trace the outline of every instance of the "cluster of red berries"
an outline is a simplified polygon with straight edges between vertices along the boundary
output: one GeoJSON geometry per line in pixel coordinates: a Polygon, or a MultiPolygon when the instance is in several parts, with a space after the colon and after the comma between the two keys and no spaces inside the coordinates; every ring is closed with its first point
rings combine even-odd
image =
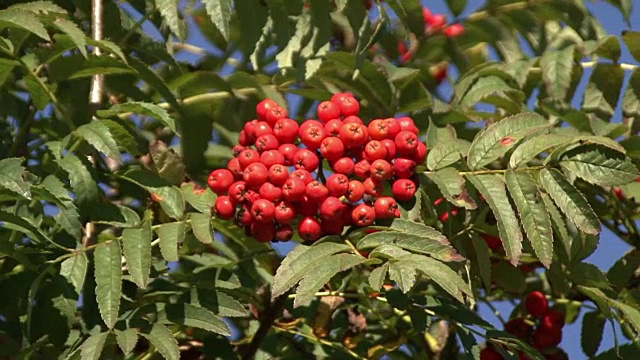
{"type": "Polygon", "coordinates": [[[385,219],[399,216],[397,201],[407,201],[414,197],[417,181],[414,173],[416,165],[425,162],[427,146],[418,139],[418,129],[410,117],[375,119],[366,124],[357,116],[360,107],[358,101],[349,93],[337,93],[330,100],[321,102],[316,109],[319,120],[307,120],[300,124],[289,118],[286,110],[270,99],[262,100],[256,107],[258,119],[247,122],[239,135],[239,144],[233,148],[234,157],[228,163],[227,168],[212,171],[208,178],[208,185],[218,196],[213,207],[214,213],[222,219],[235,219],[252,237],[261,242],[290,240],[293,235],[293,225],[297,224],[299,236],[306,241],[314,241],[324,235],[340,235],[346,226],[370,226],[377,219],[385,219]],[[331,174],[325,177],[323,169],[325,160],[331,169],[331,174]],[[386,183],[389,190],[393,196],[384,196],[386,183]]]}
{"type": "MultiPolygon", "coordinates": [[[[543,353],[546,359],[553,360],[558,360],[563,358],[566,354],[557,348],[562,339],[562,329],[565,323],[565,315],[561,312],[550,308],[547,300],[544,294],[538,291],[533,291],[528,294],[524,300],[524,309],[527,314],[524,318],[520,317],[509,320],[505,325],[505,331],[519,338],[524,340],[543,353]]],[[[491,345],[482,350],[480,356],[481,360],[503,360],[502,355],[491,345]]],[[[519,353],[519,359],[524,360],[530,359],[523,353],[519,353]]]]}

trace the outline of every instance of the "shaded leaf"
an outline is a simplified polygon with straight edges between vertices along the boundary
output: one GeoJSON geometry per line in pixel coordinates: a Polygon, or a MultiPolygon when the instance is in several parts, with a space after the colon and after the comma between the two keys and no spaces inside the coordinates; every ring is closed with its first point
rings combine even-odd
{"type": "Polygon", "coordinates": [[[175,121],[166,110],[155,104],[142,102],[128,102],[121,104],[114,104],[111,108],[104,110],[98,110],[97,112],[98,116],[102,117],[123,116],[130,113],[134,113],[149,117],[159,121],[168,127],[172,132],[177,133],[176,125],[175,121]]]}
{"type": "Polygon", "coordinates": [[[147,339],[166,360],[180,360],[180,352],[177,341],[170,330],[162,324],[156,323],[152,325],[150,330],[138,333],[147,339]]]}
{"type": "Polygon", "coordinates": [[[204,213],[189,213],[189,217],[191,220],[191,228],[196,238],[200,241],[205,244],[211,244],[213,241],[211,222],[211,215],[204,213]]]}
{"type": "Polygon", "coordinates": [[[493,264],[491,272],[492,274],[492,280],[495,281],[496,285],[507,292],[517,294],[522,294],[526,288],[525,278],[522,272],[517,270],[517,268],[506,262],[497,262],[493,264]]]}
{"type": "Polygon", "coordinates": [[[475,232],[471,236],[476,256],[476,261],[482,282],[488,290],[491,286],[491,268],[490,249],[487,244],[486,241],[479,236],[475,232]]]}
{"type": "Polygon", "coordinates": [[[82,344],[81,349],[81,356],[83,360],[97,360],[101,359],[101,355],[109,333],[108,332],[104,332],[95,334],[90,337],[82,344]]]}
{"type": "Polygon", "coordinates": [[[85,279],[88,267],[88,260],[86,254],[83,252],[81,252],[69,258],[68,258],[61,263],[60,275],[66,278],[69,283],[75,288],[76,293],[81,294],[85,279]]]}
{"type": "Polygon", "coordinates": [[[76,240],[80,240],[82,232],[83,227],[80,221],[79,214],[75,208],[70,208],[68,209],[61,209],[59,213],[54,216],[54,218],[59,225],[69,234],[73,236],[76,240]]]}
{"type": "Polygon", "coordinates": [[[608,280],[604,273],[594,265],[588,263],[579,262],[573,263],[568,267],[568,276],[571,281],[578,285],[594,287],[601,289],[610,289],[610,285],[608,280]]]}
{"type": "Polygon", "coordinates": [[[147,220],[143,222],[141,229],[135,229],[131,228],[123,230],[122,241],[122,245],[129,273],[133,281],[141,288],[145,288],[148,282],[151,263],[151,249],[152,235],[151,222],[147,220]]]}
{"type": "Polygon", "coordinates": [[[477,209],[477,204],[473,198],[469,196],[465,186],[465,179],[460,175],[456,169],[452,167],[448,167],[428,174],[428,176],[438,187],[446,199],[454,205],[458,207],[463,207],[469,210],[473,210],[477,209]]]}
{"type": "Polygon", "coordinates": [[[600,147],[591,145],[577,147],[573,149],[566,154],[560,162],[561,167],[566,170],[590,183],[605,186],[614,186],[623,185],[634,181],[638,176],[638,170],[632,162],[622,154],[600,147]]]}
{"type": "Polygon", "coordinates": [[[76,129],[77,134],[83,138],[97,150],[103,153],[107,156],[121,163],[123,162],[117,144],[112,135],[109,128],[100,121],[96,120],[83,125],[76,129]]]}
{"type": "Polygon", "coordinates": [[[189,183],[182,185],[180,189],[186,202],[190,205],[196,210],[200,212],[210,214],[211,212],[211,205],[215,202],[216,196],[208,187],[205,189],[197,189],[193,183],[189,183]]]}
{"type": "Polygon", "coordinates": [[[100,245],[95,249],[94,254],[96,290],[96,298],[101,316],[108,328],[113,328],[119,316],[120,301],[122,286],[121,280],[122,278],[121,257],[120,244],[116,241],[111,241],[100,245]]]}
{"type": "Polygon", "coordinates": [[[384,282],[389,266],[388,264],[385,264],[372,270],[368,278],[369,285],[376,291],[380,290],[384,282]]]}
{"type": "Polygon", "coordinates": [[[163,310],[158,313],[158,322],[164,324],[172,323],[201,329],[223,335],[224,336],[230,336],[231,332],[228,326],[221,318],[205,308],[189,304],[166,304],[163,310]]]}
{"type": "Polygon", "coordinates": [[[66,34],[73,42],[84,57],[87,58],[87,53],[86,46],[87,44],[86,37],[83,31],[73,22],[63,18],[57,18],[53,23],[58,29],[66,34]]]}
{"type": "Polygon", "coordinates": [[[58,165],[69,174],[69,180],[74,194],[79,205],[86,208],[89,207],[97,201],[99,192],[98,187],[87,167],[78,157],[73,154],[67,154],[64,158],[57,160],[58,165]]]}
{"type": "Polygon", "coordinates": [[[169,185],[165,180],[150,172],[139,169],[132,169],[120,176],[126,180],[135,183],[148,191],[160,205],[167,215],[175,219],[181,219],[184,213],[185,202],[181,192],[177,187],[169,185]]]}
{"type": "Polygon", "coordinates": [[[154,0],[156,7],[166,22],[168,26],[171,30],[180,40],[184,40],[184,29],[178,14],[178,1],[174,0],[154,0]]]}
{"type": "Polygon", "coordinates": [[[617,64],[597,64],[594,68],[588,83],[585,89],[584,94],[582,107],[584,111],[594,112],[604,118],[612,116],[616,107],[620,95],[620,91],[624,78],[624,70],[617,64]]]}
{"type": "Polygon", "coordinates": [[[16,158],[8,158],[0,160],[0,187],[7,189],[28,199],[31,199],[30,185],[23,179],[23,175],[25,168],[21,165],[24,159],[16,158]]]}
{"type": "Polygon", "coordinates": [[[40,20],[33,13],[25,11],[8,9],[6,10],[0,11],[0,27],[10,27],[19,28],[31,33],[47,41],[51,40],[46,29],[40,20]]]}
{"type": "Polygon", "coordinates": [[[167,261],[174,262],[179,260],[178,249],[179,244],[183,242],[185,237],[185,226],[184,222],[176,222],[172,223],[166,223],[159,226],[156,231],[159,238],[159,245],[162,256],[167,261]]]}
{"type": "Polygon", "coordinates": [[[206,11],[224,39],[228,41],[230,36],[230,20],[232,13],[232,8],[233,0],[203,0],[202,2],[204,3],[206,11]]]}
{"type": "Polygon", "coordinates": [[[132,352],[137,342],[138,338],[138,333],[136,329],[129,328],[131,329],[119,330],[115,329],[114,331],[116,336],[116,340],[118,345],[124,354],[126,355],[132,352]]]}
{"type": "Polygon", "coordinates": [[[632,73],[629,79],[626,90],[625,90],[621,106],[624,117],[635,117],[640,116],[640,69],[635,69],[632,73]]]}
{"type": "Polygon", "coordinates": [[[443,263],[423,255],[413,254],[399,257],[397,263],[401,268],[406,267],[412,267],[421,272],[432,280],[447,292],[459,301],[464,302],[463,295],[473,296],[472,290],[459,274],[443,263]]]}
{"type": "Polygon", "coordinates": [[[540,66],[542,70],[542,79],[545,85],[546,92],[550,97],[564,100],[571,85],[574,59],[574,54],[575,46],[571,45],[561,50],[550,50],[545,52],[540,59],[540,66]]]}

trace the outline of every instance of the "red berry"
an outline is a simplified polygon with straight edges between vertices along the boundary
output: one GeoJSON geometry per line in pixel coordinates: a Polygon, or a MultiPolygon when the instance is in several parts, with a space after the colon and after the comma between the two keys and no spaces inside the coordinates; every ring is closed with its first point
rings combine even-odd
{"type": "Polygon", "coordinates": [[[265,199],[275,203],[281,200],[282,196],[282,189],[276,186],[269,182],[265,182],[260,188],[258,193],[262,199],[265,199]]]}
{"type": "Polygon", "coordinates": [[[551,331],[555,329],[560,329],[564,326],[565,322],[565,315],[561,312],[557,310],[553,309],[549,309],[543,316],[540,322],[539,328],[544,330],[551,331]]]}
{"type": "Polygon", "coordinates": [[[317,109],[317,113],[318,117],[325,123],[333,119],[339,118],[341,113],[339,105],[333,102],[329,101],[323,101],[318,105],[317,109]]]}
{"type": "Polygon", "coordinates": [[[260,152],[268,151],[269,150],[274,150],[278,149],[279,145],[278,141],[274,135],[272,134],[267,134],[257,137],[255,145],[256,149],[260,152]]]}
{"type": "Polygon", "coordinates": [[[363,123],[362,119],[357,116],[353,115],[352,116],[348,116],[343,119],[343,124],[356,124],[363,125],[363,123]]]}
{"type": "Polygon", "coordinates": [[[376,197],[380,196],[384,189],[382,183],[378,182],[379,181],[372,179],[371,177],[366,179],[365,179],[363,183],[364,191],[366,194],[371,196],[375,198],[376,197]]]}
{"type": "Polygon", "coordinates": [[[386,158],[387,154],[387,150],[385,146],[379,141],[375,140],[371,140],[365,145],[364,152],[365,159],[371,162],[375,160],[382,159],[386,158]]]}
{"type": "Polygon", "coordinates": [[[305,186],[312,181],[313,181],[313,178],[309,171],[302,169],[296,169],[291,173],[290,177],[293,178],[297,178],[301,180],[302,180],[305,186]]]}
{"type": "Polygon", "coordinates": [[[532,346],[537,349],[545,349],[550,348],[556,346],[561,342],[562,338],[562,332],[560,328],[555,328],[549,331],[541,328],[537,328],[533,335],[533,339],[532,346]]]}
{"type": "Polygon", "coordinates": [[[295,154],[299,151],[299,148],[293,144],[283,144],[279,146],[278,150],[284,157],[284,165],[291,166],[292,166],[294,162],[294,158],[295,154]]]}
{"type": "Polygon", "coordinates": [[[295,203],[296,210],[300,215],[305,216],[316,216],[319,210],[320,202],[305,195],[302,199],[295,203]]]}
{"type": "Polygon", "coordinates": [[[277,106],[268,110],[266,114],[265,120],[270,126],[274,126],[277,121],[282,118],[287,118],[288,114],[287,110],[279,106],[277,106]]]}
{"type": "Polygon", "coordinates": [[[260,162],[264,164],[267,168],[269,168],[273,165],[277,164],[284,165],[285,160],[283,155],[277,150],[270,150],[263,152],[260,156],[260,162]]]}
{"type": "Polygon", "coordinates": [[[229,191],[229,196],[232,202],[236,204],[239,204],[244,202],[247,189],[247,187],[244,181],[237,181],[232,184],[229,188],[228,193],[229,191]]]}
{"type": "Polygon", "coordinates": [[[401,126],[398,120],[394,118],[387,118],[383,120],[387,123],[386,124],[388,129],[387,132],[387,136],[386,138],[391,140],[395,140],[395,138],[400,131],[402,131],[401,126]]]}
{"type": "Polygon", "coordinates": [[[351,98],[355,97],[350,93],[346,92],[342,92],[340,93],[336,93],[331,96],[330,101],[334,103],[338,103],[342,101],[343,99],[347,98],[351,98]]]}
{"type": "Polygon", "coordinates": [[[440,215],[439,219],[442,223],[446,222],[449,218],[450,216],[454,216],[454,217],[458,215],[458,210],[454,208],[450,212],[446,212],[440,215]]]}
{"type": "Polygon", "coordinates": [[[389,139],[384,139],[379,142],[385,147],[386,151],[386,154],[385,159],[389,161],[393,160],[396,156],[396,150],[395,143],[393,140],[389,139]]]}
{"type": "Polygon", "coordinates": [[[428,23],[429,24],[427,28],[428,31],[432,31],[432,32],[440,30],[440,29],[446,25],[446,19],[444,15],[440,14],[437,14],[433,15],[428,23]]]}
{"type": "Polygon", "coordinates": [[[303,144],[308,148],[314,150],[319,148],[321,144],[323,139],[327,136],[323,125],[312,124],[307,126],[299,128],[299,132],[300,138],[303,144]]]}
{"type": "Polygon", "coordinates": [[[344,208],[342,203],[337,197],[330,196],[323,201],[320,206],[320,215],[322,219],[327,220],[332,220],[339,219],[341,216],[344,208]]]}
{"type": "Polygon", "coordinates": [[[348,189],[349,184],[349,180],[346,175],[340,174],[332,174],[327,178],[326,185],[328,189],[330,196],[336,197],[340,197],[346,194],[348,189]]]}
{"type": "Polygon", "coordinates": [[[214,211],[217,216],[222,219],[232,219],[235,214],[235,207],[228,196],[218,196],[215,201],[214,206],[214,211]]]}
{"type": "Polygon", "coordinates": [[[422,14],[424,22],[428,24],[431,20],[433,15],[427,7],[423,7],[422,10],[422,14]]]}
{"type": "Polygon", "coordinates": [[[250,149],[245,149],[240,153],[238,158],[239,164],[241,169],[244,170],[249,164],[257,162],[260,160],[260,155],[256,150],[250,149]]]}
{"type": "Polygon", "coordinates": [[[209,188],[214,192],[219,195],[227,193],[229,186],[233,183],[234,179],[233,175],[230,170],[224,169],[218,169],[211,172],[207,180],[209,188]]]}
{"type": "Polygon", "coordinates": [[[280,225],[276,230],[275,235],[275,239],[276,241],[285,242],[291,240],[293,236],[293,229],[288,225],[280,225]]]}
{"type": "Polygon", "coordinates": [[[345,123],[345,124],[340,131],[340,138],[344,144],[346,148],[353,148],[357,147],[361,145],[366,141],[367,137],[367,128],[363,125],[355,123],[345,123]]]}
{"type": "Polygon", "coordinates": [[[448,67],[446,63],[444,63],[440,66],[436,66],[435,70],[432,71],[432,75],[434,79],[438,84],[442,82],[447,76],[447,67],[448,67]]]}
{"type": "Polygon", "coordinates": [[[356,202],[362,199],[365,193],[364,185],[359,181],[355,180],[351,180],[349,183],[347,192],[346,197],[350,202],[356,202]]]}
{"type": "Polygon", "coordinates": [[[382,140],[386,139],[389,131],[389,126],[386,120],[382,119],[375,119],[370,122],[368,126],[368,133],[372,140],[382,140]]]}
{"type": "Polygon", "coordinates": [[[275,208],[274,218],[277,223],[282,224],[288,224],[292,222],[296,214],[294,209],[289,203],[285,202],[279,202],[275,208]]]}
{"type": "Polygon", "coordinates": [[[274,164],[269,168],[268,175],[268,181],[277,186],[281,186],[285,183],[289,176],[287,168],[283,165],[278,164],[274,164]]]}
{"type": "Polygon", "coordinates": [[[406,179],[398,179],[393,183],[392,188],[392,193],[395,198],[400,201],[407,201],[411,199],[414,195],[416,191],[416,187],[413,181],[406,179]]]}
{"type": "Polygon", "coordinates": [[[332,170],[336,173],[343,174],[348,176],[352,174],[353,174],[355,167],[354,161],[350,158],[346,157],[343,157],[332,163],[332,170]]]}
{"type": "Polygon", "coordinates": [[[322,220],[321,223],[321,227],[323,234],[328,235],[341,235],[344,229],[344,224],[340,216],[339,218],[332,220],[322,220]]]}
{"type": "Polygon", "coordinates": [[[253,128],[253,135],[254,135],[256,139],[263,135],[266,135],[273,134],[273,130],[272,128],[267,122],[263,121],[258,121],[253,128]]]}
{"type": "Polygon", "coordinates": [[[245,146],[252,145],[255,141],[256,138],[255,133],[255,126],[257,125],[258,121],[259,120],[252,120],[248,122],[243,126],[243,130],[245,135],[245,140],[247,143],[243,145],[245,146]]]}
{"type": "Polygon", "coordinates": [[[395,200],[392,197],[384,196],[377,199],[374,204],[374,209],[376,216],[376,218],[380,219],[384,219],[388,218],[397,217],[399,214],[398,206],[395,200]]]}
{"type": "Polygon", "coordinates": [[[238,144],[238,145],[233,146],[232,151],[232,156],[234,157],[238,157],[239,153],[246,149],[246,147],[242,145],[238,144]]]}
{"type": "Polygon", "coordinates": [[[339,137],[340,130],[343,126],[344,125],[342,121],[338,119],[332,119],[327,122],[324,126],[325,132],[327,136],[339,137]]]}
{"type": "Polygon", "coordinates": [[[543,316],[547,311],[548,307],[548,303],[546,298],[544,294],[538,291],[533,291],[528,294],[524,301],[524,306],[526,311],[533,316],[539,318],[543,316]]]}
{"type": "Polygon", "coordinates": [[[529,325],[523,318],[515,318],[510,320],[504,325],[505,331],[521,339],[525,339],[529,337],[533,331],[533,326],[529,325]]]}
{"type": "Polygon", "coordinates": [[[503,356],[492,348],[488,347],[483,349],[482,349],[480,353],[480,360],[503,360],[503,356]]]}
{"type": "Polygon", "coordinates": [[[481,238],[482,237],[489,248],[494,251],[498,250],[502,248],[502,243],[500,238],[489,234],[481,234],[481,238]]]}
{"type": "Polygon", "coordinates": [[[260,242],[268,242],[274,239],[275,233],[275,229],[272,223],[267,223],[253,222],[250,227],[250,235],[260,242]]]}
{"type": "Polygon", "coordinates": [[[406,44],[402,41],[398,41],[397,44],[397,51],[399,55],[403,55],[407,53],[407,49],[406,44]]]}
{"type": "Polygon", "coordinates": [[[299,130],[299,126],[294,120],[286,118],[282,118],[277,121],[273,129],[273,133],[277,139],[281,144],[286,143],[293,143],[296,139],[298,135],[299,130]]]}
{"type": "Polygon", "coordinates": [[[355,163],[354,171],[355,175],[363,179],[369,177],[370,173],[370,169],[371,165],[368,161],[363,159],[356,164],[355,163]]]}
{"type": "Polygon", "coordinates": [[[422,142],[418,142],[418,145],[414,154],[413,153],[413,158],[417,164],[422,164],[425,162],[427,154],[427,149],[426,145],[422,142]]]}
{"type": "Polygon", "coordinates": [[[401,131],[407,131],[412,132],[416,134],[418,134],[419,131],[414,122],[412,118],[408,117],[402,117],[397,119],[396,120],[400,129],[398,132],[401,131]]]}
{"type": "Polygon", "coordinates": [[[303,240],[311,242],[315,241],[320,238],[322,232],[321,227],[319,223],[315,218],[307,216],[300,221],[298,228],[298,232],[300,236],[303,240]]]}
{"type": "Polygon", "coordinates": [[[256,191],[249,189],[250,190],[246,190],[244,198],[246,203],[249,204],[253,204],[256,200],[260,199],[260,197],[258,193],[256,191]]]}
{"type": "Polygon", "coordinates": [[[357,115],[360,109],[359,102],[353,97],[343,97],[336,102],[339,108],[341,115],[345,117],[357,115]]]}
{"type": "Polygon", "coordinates": [[[244,226],[248,226],[252,224],[254,221],[250,211],[250,209],[247,205],[243,205],[236,216],[236,222],[244,226]]]}
{"type": "Polygon", "coordinates": [[[274,204],[270,201],[265,199],[258,199],[252,204],[251,209],[251,213],[254,220],[258,222],[265,223],[271,222],[273,220],[275,213],[275,208],[274,204]]]}
{"type": "Polygon", "coordinates": [[[400,55],[399,62],[400,64],[404,64],[411,60],[413,53],[409,52],[407,52],[400,55]]]}
{"type": "Polygon", "coordinates": [[[261,163],[257,162],[249,164],[244,170],[243,173],[243,178],[245,182],[248,186],[253,188],[258,187],[267,181],[268,175],[268,171],[265,165],[261,163]]]}
{"type": "Polygon", "coordinates": [[[289,201],[297,201],[302,199],[305,194],[306,190],[306,184],[300,179],[296,177],[290,177],[284,184],[282,189],[284,198],[289,201]]]}
{"type": "Polygon", "coordinates": [[[322,142],[320,146],[320,151],[323,157],[330,161],[334,161],[342,157],[344,153],[344,146],[342,142],[339,138],[335,137],[326,137],[322,142]]]}
{"type": "Polygon", "coordinates": [[[300,130],[306,130],[308,127],[313,126],[319,126],[323,127],[325,125],[321,122],[316,120],[310,119],[308,119],[303,122],[302,123],[299,127],[300,130]]]}
{"type": "Polygon", "coordinates": [[[315,153],[307,149],[302,148],[294,156],[294,162],[293,164],[296,169],[302,169],[311,172],[315,171],[318,167],[319,163],[319,159],[315,153]]]}
{"type": "Polygon", "coordinates": [[[414,154],[416,151],[416,149],[420,141],[418,139],[416,134],[408,131],[402,131],[396,136],[395,141],[396,149],[399,154],[405,154],[403,155],[414,154]]]}
{"type": "Polygon", "coordinates": [[[612,190],[617,198],[620,200],[623,200],[624,198],[624,196],[621,189],[618,187],[613,187],[612,190]]]}
{"type": "Polygon", "coordinates": [[[389,179],[393,174],[392,167],[387,161],[382,159],[379,159],[374,161],[371,165],[370,170],[370,174],[371,178],[379,182],[389,179]]]}
{"type": "MultiPolygon", "coordinates": [[[[238,137],[238,141],[239,145],[244,146],[248,146],[252,144],[249,141],[245,131],[243,130],[241,130],[238,137]]],[[[235,153],[234,156],[236,156],[235,153]]]]}
{"type": "Polygon", "coordinates": [[[404,158],[396,158],[393,162],[392,168],[394,176],[397,178],[411,178],[414,174],[416,166],[416,163],[412,160],[404,158]]]}
{"type": "Polygon", "coordinates": [[[453,24],[443,29],[443,34],[447,37],[456,37],[461,35],[464,31],[464,27],[460,24],[453,24]]]}
{"type": "Polygon", "coordinates": [[[329,196],[329,192],[327,187],[318,181],[313,181],[308,183],[306,187],[306,195],[311,201],[320,203],[329,196]]]}
{"type": "Polygon", "coordinates": [[[364,204],[360,204],[353,209],[351,213],[351,217],[354,225],[359,226],[367,226],[372,225],[376,218],[375,210],[371,206],[364,204]]]}
{"type": "Polygon", "coordinates": [[[267,112],[272,108],[277,107],[278,105],[274,100],[270,99],[265,99],[261,101],[256,105],[256,112],[258,116],[261,120],[265,120],[267,112]]]}

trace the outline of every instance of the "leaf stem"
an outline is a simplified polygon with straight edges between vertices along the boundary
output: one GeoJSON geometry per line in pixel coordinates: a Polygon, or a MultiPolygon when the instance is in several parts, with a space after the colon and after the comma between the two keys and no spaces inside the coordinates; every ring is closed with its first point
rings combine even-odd
{"type": "MultiPolygon", "coordinates": [[[[500,174],[505,173],[508,169],[490,169],[492,170],[487,169],[487,170],[463,171],[457,173],[462,176],[472,175],[495,174],[500,174]]],[[[525,171],[530,171],[541,170],[547,167],[545,166],[533,166],[527,167],[512,169],[516,172],[525,171]]],[[[426,171],[422,174],[427,175],[434,173],[434,171],[426,171]]]]}
{"type": "Polygon", "coordinates": [[[492,10],[487,10],[479,11],[469,15],[466,20],[470,22],[474,22],[484,20],[494,16],[498,13],[503,13],[521,10],[527,9],[529,7],[537,4],[541,4],[551,2],[551,0],[528,0],[499,6],[492,10]]]}
{"type": "MultiPolygon", "coordinates": [[[[337,291],[322,291],[314,293],[314,297],[318,297],[335,296],[349,298],[356,298],[367,297],[369,296],[365,294],[353,293],[348,293],[337,291]]],[[[290,294],[289,293],[288,298],[292,299],[296,297],[296,294],[290,294]]]]}
{"type": "Polygon", "coordinates": [[[298,331],[277,326],[274,325],[273,328],[277,331],[285,332],[302,337],[313,342],[324,345],[343,351],[348,354],[354,358],[363,360],[367,358],[362,357],[353,351],[347,348],[336,343],[332,342],[303,333],[298,331]]]}

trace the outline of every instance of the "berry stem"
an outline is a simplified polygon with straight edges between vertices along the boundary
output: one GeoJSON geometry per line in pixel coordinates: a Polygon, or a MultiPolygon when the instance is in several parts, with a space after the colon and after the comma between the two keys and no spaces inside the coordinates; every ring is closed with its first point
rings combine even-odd
{"type": "MultiPolygon", "coordinates": [[[[457,172],[462,176],[472,175],[495,174],[500,174],[505,173],[508,169],[492,169],[490,170],[486,170],[464,171],[457,172]]],[[[512,169],[516,172],[527,171],[541,170],[548,167],[544,166],[533,166],[527,167],[512,169]]],[[[434,173],[433,171],[426,171],[422,174],[428,175],[434,173]]]]}

